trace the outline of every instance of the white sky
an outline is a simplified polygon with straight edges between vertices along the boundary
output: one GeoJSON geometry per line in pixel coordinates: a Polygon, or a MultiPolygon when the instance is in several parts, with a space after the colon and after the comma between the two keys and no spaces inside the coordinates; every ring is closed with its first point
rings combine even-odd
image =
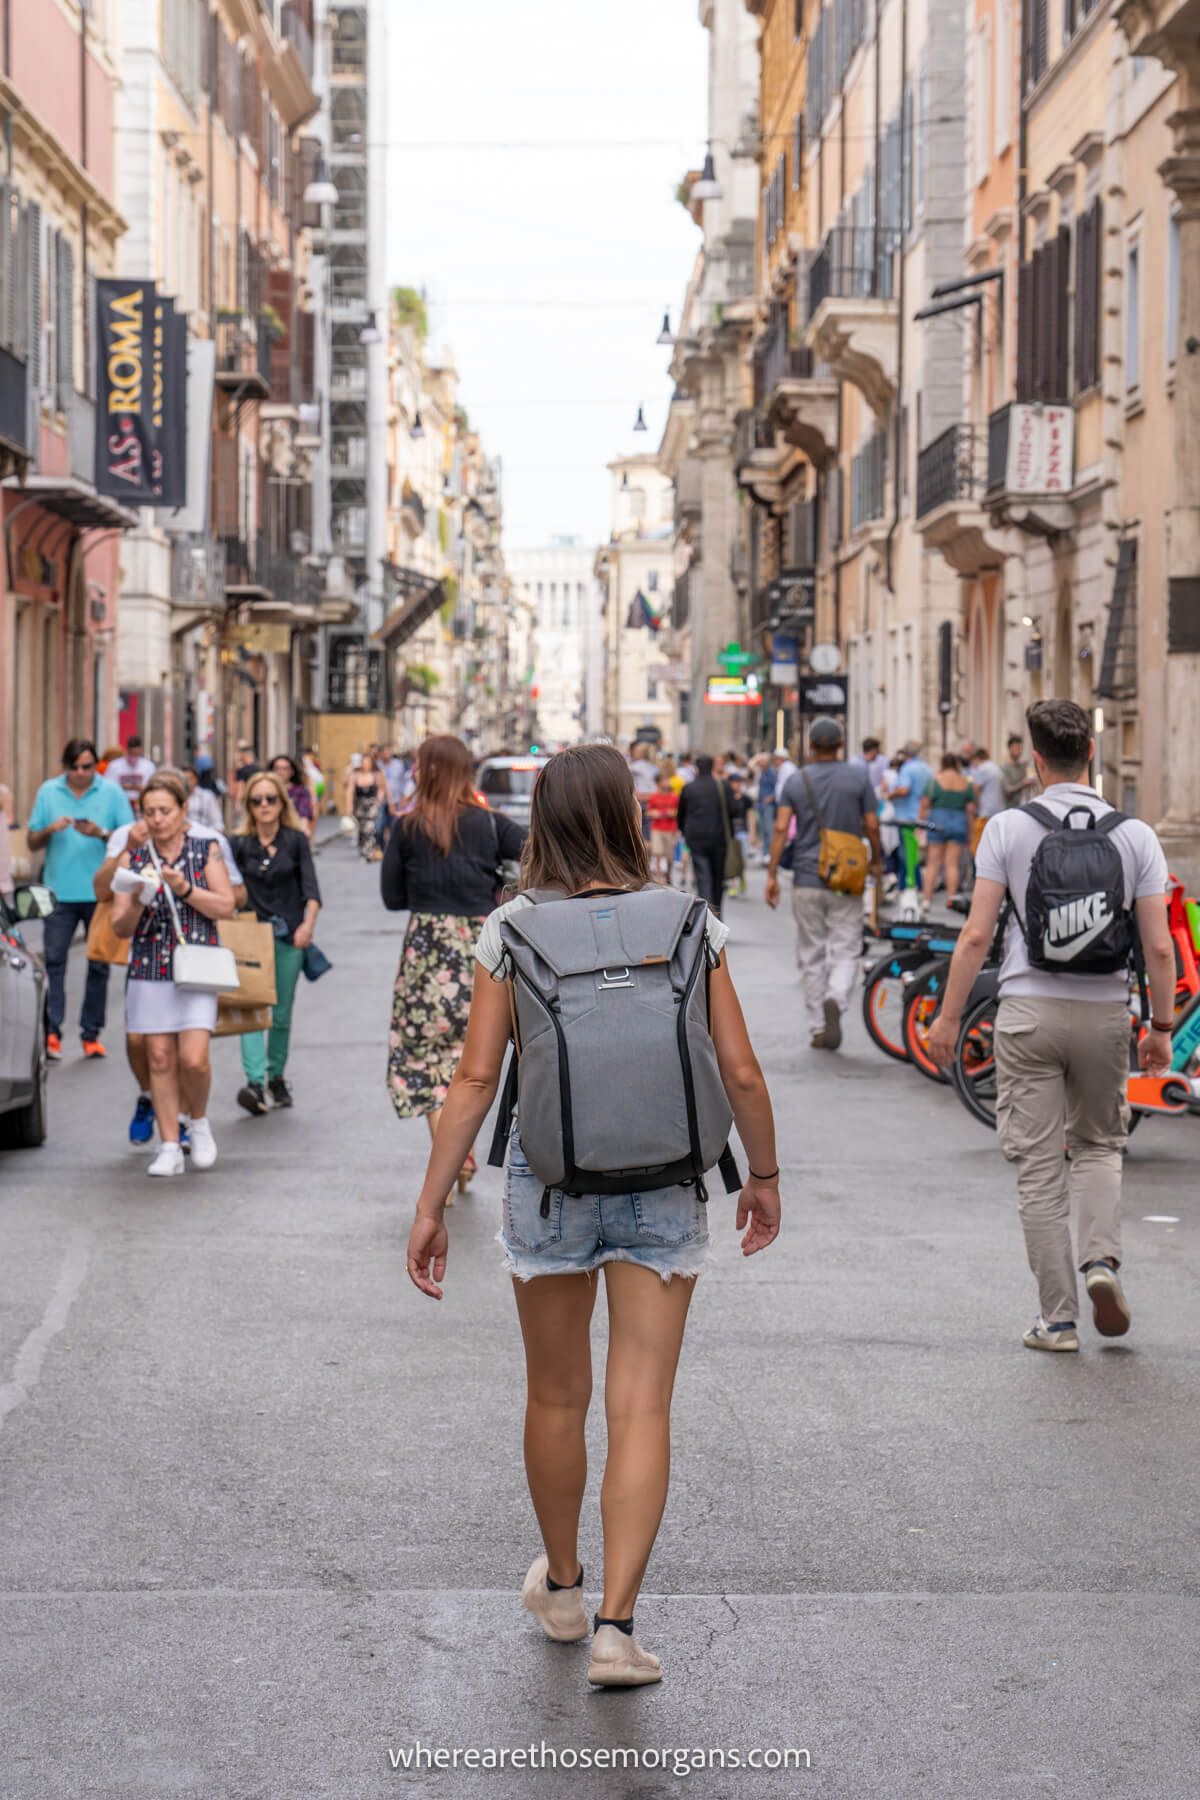
{"type": "Polygon", "coordinates": [[[452,6],[403,0],[389,10],[389,281],[426,288],[431,305],[431,345],[453,350],[464,402],[490,453],[504,457],[505,542],[526,548],[567,532],[596,543],[609,532],[609,458],[658,446],[670,391],[667,350],[654,344],[667,305],[674,325],[700,234],[673,195],[683,172],[703,158],[706,109],[706,40],[695,0],[464,0],[452,6]],[[638,403],[644,403],[649,435],[631,433],[638,403]]]}

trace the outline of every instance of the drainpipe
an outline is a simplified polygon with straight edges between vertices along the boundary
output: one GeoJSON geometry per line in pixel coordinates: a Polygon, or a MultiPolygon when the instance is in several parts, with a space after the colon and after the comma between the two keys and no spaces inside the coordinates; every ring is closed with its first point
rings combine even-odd
{"type": "Polygon", "coordinates": [[[3,61],[3,72],[6,78],[11,74],[11,0],[3,0],[2,17],[2,40],[0,40],[0,51],[3,61]]]}
{"type": "MultiPolygon", "coordinates": [[[[881,241],[880,237],[881,175],[881,108],[882,104],[881,31],[881,14],[882,0],[876,0],[875,25],[874,94],[873,102],[874,120],[873,225],[872,266],[870,292],[872,296],[877,296],[881,241]]],[[[902,61],[901,68],[903,94],[904,67],[902,61]]],[[[853,266],[853,248],[850,260],[853,266]]]]}
{"type": "Polygon", "coordinates": [[[905,104],[907,86],[908,0],[902,0],[901,15],[900,202],[897,293],[897,381],[893,437],[893,513],[886,540],[885,559],[885,585],[889,593],[895,594],[893,559],[894,541],[901,518],[901,468],[904,377],[905,367],[906,240],[905,217],[905,196],[910,150],[907,128],[908,109],[905,104]]]}
{"type": "MultiPolygon", "coordinates": [[[[88,8],[80,6],[79,35],[80,131],[82,168],[86,171],[89,165],[89,123],[87,57],[87,32],[88,8]]],[[[83,302],[83,348],[85,361],[89,350],[91,337],[87,312],[89,241],[89,208],[85,198],[80,207],[81,247],[81,290],[83,302]]],[[[84,370],[84,390],[88,390],[88,371],[84,370]]]]}

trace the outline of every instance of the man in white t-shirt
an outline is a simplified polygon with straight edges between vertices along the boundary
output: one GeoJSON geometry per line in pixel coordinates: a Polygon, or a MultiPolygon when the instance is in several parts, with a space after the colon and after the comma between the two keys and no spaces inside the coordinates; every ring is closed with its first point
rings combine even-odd
{"type": "MultiPolygon", "coordinates": [[[[1040,1316],[1022,1340],[1028,1348],[1078,1351],[1078,1294],[1070,1228],[1071,1201],[1077,1220],[1079,1259],[1097,1328],[1105,1336],[1124,1335],[1131,1317],[1119,1281],[1122,1156],[1128,1133],[1127,1082],[1131,1044],[1128,971],[1101,974],[1059,972],[1032,966],[1024,933],[1031,864],[1047,830],[1024,808],[1009,808],[989,820],[976,853],[976,880],[970,914],[954,953],[941,1011],[930,1033],[930,1054],[944,1067],[954,1059],[962,1012],[993,939],[1006,893],[1012,902],[1001,969],[995,1033],[998,1132],[1004,1155],[1017,1166],[1019,1205],[1028,1258],[1039,1287],[1040,1316]]],[[[1164,853],[1151,827],[1130,818],[1114,828],[1108,840],[1118,851],[1124,875],[1125,905],[1135,916],[1149,979],[1152,1018],[1138,1049],[1139,1065],[1152,1076],[1170,1069],[1176,965],[1165,903],[1168,873],[1164,853]]],[[[1030,706],[1027,716],[1042,805],[1061,820],[1081,809],[1099,819],[1113,810],[1085,779],[1095,750],[1087,714],[1072,701],[1053,699],[1030,706]]]]}
{"type": "MultiPolygon", "coordinates": [[[[138,1145],[150,1143],[154,1129],[154,1113],[150,1094],[148,1054],[144,1034],[126,1032],[126,1056],[131,1071],[138,1085],[139,1094],[129,1128],[130,1143],[138,1145]]],[[[105,859],[92,879],[98,901],[106,901],[112,898],[112,879],[120,857],[131,842],[135,845],[145,844],[149,836],[149,829],[144,820],[139,819],[113,830],[105,844],[105,859]]],[[[233,887],[236,906],[240,909],[247,905],[247,896],[243,878],[225,834],[189,820],[187,829],[195,838],[216,838],[233,887]]]]}
{"type": "Polygon", "coordinates": [[[117,784],[125,793],[131,804],[135,804],[147,782],[156,771],[155,763],[143,755],[143,744],[141,738],[135,735],[129,738],[123,755],[110,761],[105,769],[105,778],[117,784]]]}

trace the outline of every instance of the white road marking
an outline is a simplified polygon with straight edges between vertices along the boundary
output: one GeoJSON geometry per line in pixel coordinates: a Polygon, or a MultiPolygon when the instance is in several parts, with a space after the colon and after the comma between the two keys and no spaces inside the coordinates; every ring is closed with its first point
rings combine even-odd
{"type": "Polygon", "coordinates": [[[1174,1224],[1180,1222],[1179,1216],[1171,1215],[1142,1215],[1142,1221],[1155,1223],[1174,1224]]]}
{"type": "Polygon", "coordinates": [[[30,1332],[21,1345],[14,1362],[11,1378],[0,1386],[0,1430],[10,1414],[31,1395],[39,1380],[46,1355],[53,1339],[64,1329],[72,1307],[86,1277],[90,1263],[92,1240],[91,1233],[77,1231],[69,1241],[60,1269],[57,1281],[39,1322],[30,1332]]]}

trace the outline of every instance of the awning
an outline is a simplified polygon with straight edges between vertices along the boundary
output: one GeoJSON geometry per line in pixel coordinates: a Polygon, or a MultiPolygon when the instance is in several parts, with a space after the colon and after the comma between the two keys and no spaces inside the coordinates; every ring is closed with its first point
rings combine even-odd
{"type": "Polygon", "coordinates": [[[397,648],[418,631],[444,604],[446,597],[442,582],[433,580],[422,590],[408,597],[390,613],[378,631],[374,633],[372,641],[392,649],[397,648]]]}
{"type": "Polygon", "coordinates": [[[90,484],[73,477],[30,473],[23,481],[13,477],[6,478],[2,485],[68,521],[81,531],[93,529],[128,530],[138,526],[137,514],[98,494],[90,484]]]}

